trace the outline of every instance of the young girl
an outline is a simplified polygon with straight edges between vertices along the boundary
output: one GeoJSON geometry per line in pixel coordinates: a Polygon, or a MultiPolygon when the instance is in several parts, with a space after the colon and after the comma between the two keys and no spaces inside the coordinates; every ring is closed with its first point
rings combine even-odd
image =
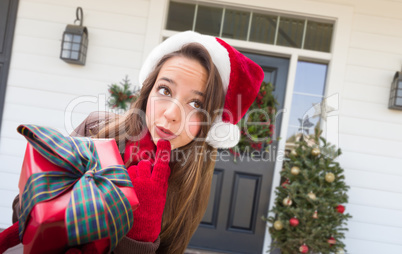
{"type": "MultiPolygon", "coordinates": [[[[141,205],[134,213],[134,224],[130,232],[123,238],[115,249],[114,253],[183,253],[202,218],[207,207],[217,148],[228,148],[236,145],[241,135],[236,124],[243,116],[256,97],[264,75],[260,67],[220,39],[188,31],[172,36],[156,47],[147,58],[140,72],[140,83],[142,87],[139,96],[128,112],[121,116],[103,112],[94,112],[74,131],[73,136],[91,136],[95,138],[114,138],[121,150],[124,161],[141,205]]],[[[15,234],[15,226],[18,232],[18,221],[0,236],[0,241],[15,234]]],[[[90,252],[90,248],[84,248],[84,252],[90,252]]],[[[18,215],[18,202],[15,211],[18,215]]]]}

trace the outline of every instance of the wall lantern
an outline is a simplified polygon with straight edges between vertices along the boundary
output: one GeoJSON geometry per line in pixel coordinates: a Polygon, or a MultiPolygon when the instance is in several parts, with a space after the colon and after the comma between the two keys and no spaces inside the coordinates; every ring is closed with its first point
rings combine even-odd
{"type": "Polygon", "coordinates": [[[391,89],[389,103],[388,109],[395,109],[402,110],[402,71],[400,72],[396,72],[393,80],[391,85],[391,89]]]}
{"type": "Polygon", "coordinates": [[[88,32],[87,28],[83,26],[83,11],[81,7],[77,7],[76,12],[76,20],[74,21],[74,25],[67,25],[63,35],[60,58],[65,61],[69,63],[81,65],[85,65],[88,43],[88,32]],[[75,25],[76,21],[79,21],[79,25],[75,25]]]}

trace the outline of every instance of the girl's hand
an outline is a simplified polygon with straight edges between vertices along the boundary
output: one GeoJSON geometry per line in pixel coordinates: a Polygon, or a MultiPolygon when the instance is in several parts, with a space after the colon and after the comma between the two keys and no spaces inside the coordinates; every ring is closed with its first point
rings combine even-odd
{"type": "Polygon", "coordinates": [[[168,181],[170,174],[169,161],[170,163],[171,146],[169,141],[165,140],[159,140],[157,144],[157,149],[156,153],[155,164],[152,170],[151,162],[144,160],[139,162],[137,166],[132,166],[128,168],[128,173],[135,189],[139,202],[139,207],[134,212],[134,224],[132,229],[128,232],[127,237],[138,241],[149,242],[155,242],[161,230],[162,216],[165,205],[168,185],[168,181]]]}
{"type": "Polygon", "coordinates": [[[7,249],[11,248],[19,244],[20,243],[19,234],[19,223],[18,221],[13,224],[13,225],[1,232],[0,233],[0,253],[4,253],[7,249]]]}

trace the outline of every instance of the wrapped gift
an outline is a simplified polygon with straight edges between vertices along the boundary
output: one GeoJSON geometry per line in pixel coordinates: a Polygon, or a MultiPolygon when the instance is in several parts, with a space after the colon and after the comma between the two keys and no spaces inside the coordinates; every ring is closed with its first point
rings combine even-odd
{"type": "Polygon", "coordinates": [[[63,253],[70,248],[92,242],[96,248],[98,253],[107,253],[113,250],[121,239],[131,228],[133,224],[133,212],[138,206],[138,200],[120,155],[114,139],[105,139],[99,140],[87,138],[80,138],[66,137],[57,131],[52,129],[31,125],[20,125],[17,129],[28,141],[19,183],[21,212],[19,217],[20,233],[20,238],[24,246],[24,253],[63,253]]]}

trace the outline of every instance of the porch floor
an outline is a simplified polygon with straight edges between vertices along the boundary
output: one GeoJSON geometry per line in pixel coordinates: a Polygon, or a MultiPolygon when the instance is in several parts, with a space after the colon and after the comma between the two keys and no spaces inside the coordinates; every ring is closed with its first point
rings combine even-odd
{"type": "MultiPolygon", "coordinates": [[[[20,244],[16,246],[12,248],[11,248],[4,253],[5,254],[22,254],[23,252],[23,248],[22,244],[20,244]]],[[[203,250],[187,249],[184,254],[220,254],[222,253],[206,251],[203,250]]]]}

